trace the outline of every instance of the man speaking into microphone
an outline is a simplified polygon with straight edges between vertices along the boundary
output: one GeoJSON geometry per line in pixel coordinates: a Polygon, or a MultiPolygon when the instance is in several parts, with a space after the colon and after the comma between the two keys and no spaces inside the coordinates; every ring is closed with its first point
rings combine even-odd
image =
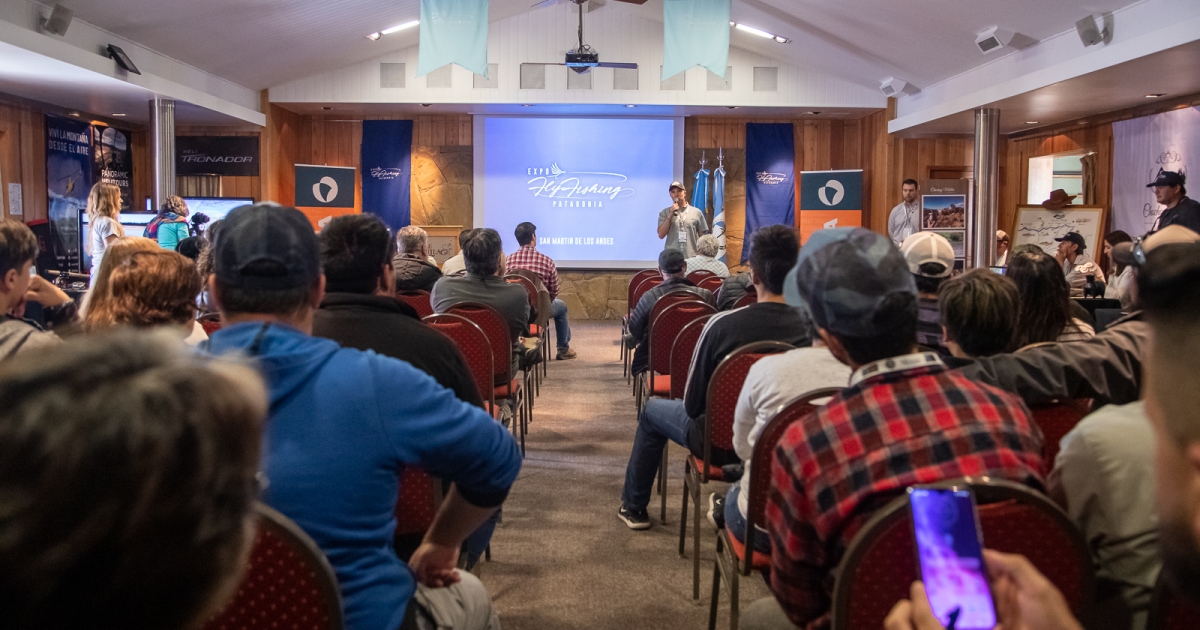
{"type": "Polygon", "coordinates": [[[676,181],[669,186],[669,193],[673,202],[672,205],[662,210],[659,215],[658,234],[659,239],[666,238],[664,250],[673,249],[680,251],[686,259],[696,256],[695,246],[698,238],[708,232],[708,226],[703,212],[688,203],[685,188],[680,182],[676,181]]]}

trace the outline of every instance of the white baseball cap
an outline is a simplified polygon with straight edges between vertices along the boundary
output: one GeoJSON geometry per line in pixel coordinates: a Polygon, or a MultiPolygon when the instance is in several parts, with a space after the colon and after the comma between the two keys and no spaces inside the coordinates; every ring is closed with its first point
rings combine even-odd
{"type": "Polygon", "coordinates": [[[900,249],[911,272],[918,276],[939,278],[951,275],[954,266],[955,256],[953,248],[946,238],[933,232],[925,231],[912,234],[903,241],[900,249]],[[944,266],[944,271],[939,274],[931,274],[921,273],[920,268],[925,263],[938,263],[944,266]]]}

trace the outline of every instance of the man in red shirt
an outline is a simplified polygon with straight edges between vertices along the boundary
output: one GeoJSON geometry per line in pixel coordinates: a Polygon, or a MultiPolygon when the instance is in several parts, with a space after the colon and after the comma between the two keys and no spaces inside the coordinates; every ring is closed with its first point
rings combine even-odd
{"type": "Polygon", "coordinates": [[[571,335],[568,320],[566,304],[558,298],[559,284],[557,268],[552,259],[536,250],[536,226],[530,222],[522,222],[515,228],[515,236],[520,248],[506,258],[506,270],[523,269],[534,272],[540,277],[547,290],[552,301],[552,309],[551,316],[555,323],[557,349],[556,360],[574,359],[577,355],[569,346],[571,335]]]}
{"type": "Polygon", "coordinates": [[[965,476],[987,476],[1041,487],[1042,438],[1019,397],[972,381],[947,368],[935,352],[916,352],[917,294],[915,283],[903,256],[886,237],[859,227],[818,231],[802,249],[796,268],[785,283],[790,303],[809,307],[819,334],[835,357],[853,369],[850,385],[821,408],[789,427],[775,451],[766,526],[772,541],[771,589],[776,599],[757,603],[746,612],[750,619],[775,618],[779,622],[751,627],[828,626],[831,576],[848,543],[873,512],[904,492],[908,486],[965,476]]]}

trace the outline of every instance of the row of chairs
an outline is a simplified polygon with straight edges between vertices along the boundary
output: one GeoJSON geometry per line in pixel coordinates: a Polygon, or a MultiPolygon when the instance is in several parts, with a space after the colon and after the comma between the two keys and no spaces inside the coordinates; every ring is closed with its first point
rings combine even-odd
{"type": "MultiPolygon", "coordinates": [[[[663,282],[661,275],[657,269],[646,269],[638,272],[631,278],[627,294],[627,313],[622,322],[622,338],[628,330],[628,320],[630,315],[643,295],[651,289],[663,282]]],[[[697,286],[711,291],[715,295],[723,285],[723,279],[712,272],[705,270],[698,270],[687,274],[687,279],[697,286]]],[[[621,344],[621,359],[625,368],[623,372],[627,379],[631,376],[629,370],[632,350],[621,344]]]]}

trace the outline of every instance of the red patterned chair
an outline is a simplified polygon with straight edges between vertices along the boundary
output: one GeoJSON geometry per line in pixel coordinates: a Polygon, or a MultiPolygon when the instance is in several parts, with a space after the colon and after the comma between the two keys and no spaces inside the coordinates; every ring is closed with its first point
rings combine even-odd
{"type": "Polygon", "coordinates": [[[396,293],[396,300],[412,307],[417,312],[419,317],[424,318],[434,313],[433,309],[431,305],[431,297],[429,292],[420,290],[415,290],[411,291],[401,291],[396,293]]]}
{"type": "Polygon", "coordinates": [[[1186,599],[1179,596],[1167,581],[1164,573],[1160,572],[1152,597],[1147,623],[1146,630],[1194,630],[1200,627],[1200,607],[1186,599]]]}
{"type": "Polygon", "coordinates": [[[513,269],[509,274],[523,277],[533,284],[536,296],[536,319],[530,327],[531,331],[542,339],[543,357],[540,373],[543,377],[547,375],[549,362],[552,358],[548,332],[553,307],[549,292],[539,275],[529,269],[513,269]]]}
{"type": "Polygon", "coordinates": [[[779,341],[761,341],[744,345],[730,353],[720,361],[709,382],[705,416],[703,457],[699,458],[689,453],[686,459],[680,526],[679,553],[683,557],[686,538],[689,496],[693,504],[693,599],[699,599],[699,567],[701,495],[709,480],[724,481],[722,468],[711,465],[711,451],[713,447],[733,451],[733,423],[737,400],[748,372],[753,365],[763,357],[793,349],[792,345],[779,341]]]}
{"type": "Polygon", "coordinates": [[[492,307],[483,303],[465,302],[451,307],[447,312],[465,317],[478,325],[487,337],[492,354],[493,396],[495,400],[510,400],[514,416],[512,426],[514,437],[519,437],[523,455],[525,451],[526,422],[531,409],[528,404],[527,386],[512,373],[512,342],[506,320],[492,307]]]}
{"type": "MultiPolygon", "coordinates": [[[[970,478],[946,481],[945,485],[969,485],[975,493],[985,547],[1025,556],[1061,591],[1077,619],[1089,619],[1094,591],[1094,570],[1088,547],[1081,534],[1065,512],[1042,494],[1025,486],[1008,481],[970,478]]],[[[895,602],[908,596],[910,584],[919,577],[907,496],[901,495],[882,507],[851,540],[837,570],[832,601],[832,629],[837,630],[878,630],[895,602]]]]}
{"type": "MultiPolygon", "coordinates": [[[[519,284],[527,293],[532,321],[528,324],[528,329],[532,337],[537,339],[540,346],[540,353],[542,357],[541,365],[545,367],[547,356],[547,326],[536,323],[543,320],[545,313],[540,312],[541,307],[537,285],[531,280],[523,275],[514,273],[504,276],[505,281],[511,284],[519,284]]],[[[532,389],[529,399],[529,405],[532,409],[535,399],[539,395],[541,367],[536,367],[527,370],[532,389]]]]}
{"type": "Polygon", "coordinates": [[[698,287],[706,289],[712,292],[715,296],[721,288],[723,284],[723,278],[715,275],[711,275],[702,279],[695,283],[698,287]]]}
{"type": "Polygon", "coordinates": [[[668,397],[671,390],[670,364],[670,353],[677,335],[684,325],[700,315],[717,313],[715,308],[703,301],[701,297],[695,293],[684,289],[680,289],[663,294],[655,303],[648,318],[649,325],[646,334],[646,339],[649,363],[649,369],[640,375],[636,382],[636,401],[639,412],[647,399],[651,397],[668,397]],[[688,308],[677,308],[680,303],[688,303],[688,308]],[[670,311],[670,315],[663,317],[670,311]]]}
{"type": "Polygon", "coordinates": [[[476,323],[460,315],[448,313],[430,315],[421,320],[434,329],[447,336],[460,351],[488,409],[494,417],[498,416],[495,403],[493,380],[493,359],[491,346],[486,334],[476,323]]]}
{"type": "Polygon", "coordinates": [[[1056,457],[1060,449],[1060,443],[1063,437],[1080,422],[1088,411],[1089,401],[1083,400],[1066,400],[1031,408],[1032,418],[1042,431],[1044,443],[1043,449],[1044,473],[1048,474],[1053,468],[1056,457]]]}
{"type": "Polygon", "coordinates": [[[219,313],[211,313],[201,316],[197,320],[207,335],[211,335],[222,328],[223,324],[219,313]]]}
{"type": "Polygon", "coordinates": [[[698,286],[703,279],[714,277],[718,277],[716,274],[708,270],[696,270],[686,274],[686,279],[698,286]]]}
{"type": "Polygon", "coordinates": [[[260,503],[255,505],[257,531],[247,569],[235,594],[222,610],[204,625],[204,630],[243,630],[249,628],[270,628],[274,630],[341,630],[343,623],[340,593],[334,571],[319,548],[294,522],[275,510],[260,503]]]}
{"type": "MultiPolygon", "coordinates": [[[[705,311],[685,324],[676,335],[670,351],[670,373],[684,376],[670,380],[670,390],[668,398],[674,400],[682,400],[684,396],[691,359],[704,327],[713,314],[713,309],[702,309],[700,305],[709,306],[701,302],[685,302],[687,311],[705,311]]],[[[660,520],[664,525],[667,521],[666,514],[667,495],[666,490],[669,467],[669,442],[664,445],[659,471],[657,489],[661,498],[660,520]]],[[[668,312],[673,312],[682,307],[674,305],[668,312]]]]}
{"type": "Polygon", "coordinates": [[[765,524],[765,511],[770,485],[770,472],[774,450],[786,430],[795,422],[805,417],[841,390],[837,388],[825,388],[806,393],[779,410],[763,429],[755,443],[747,472],[750,476],[750,491],[747,497],[747,532],[745,545],[723,528],[717,532],[716,553],[713,575],[709,628],[715,630],[722,577],[728,583],[730,595],[730,627],[735,630],[738,626],[740,576],[749,576],[752,571],[766,572],[770,566],[770,555],[754,552],[747,563],[745,549],[755,547],[756,528],[765,524]]]}
{"type": "Polygon", "coordinates": [[[753,291],[748,291],[747,293],[736,301],[733,308],[740,308],[754,304],[757,302],[757,293],[753,291]]]}
{"type": "MultiPolygon", "coordinates": [[[[627,314],[622,321],[622,341],[628,330],[628,320],[633,310],[644,294],[652,288],[664,282],[660,274],[655,270],[654,275],[648,276],[640,280],[635,280],[630,286],[627,304],[627,314]]],[[[627,379],[627,383],[631,376],[630,369],[632,354],[632,348],[627,348],[623,342],[621,346],[624,370],[623,374],[627,379]]]]}

